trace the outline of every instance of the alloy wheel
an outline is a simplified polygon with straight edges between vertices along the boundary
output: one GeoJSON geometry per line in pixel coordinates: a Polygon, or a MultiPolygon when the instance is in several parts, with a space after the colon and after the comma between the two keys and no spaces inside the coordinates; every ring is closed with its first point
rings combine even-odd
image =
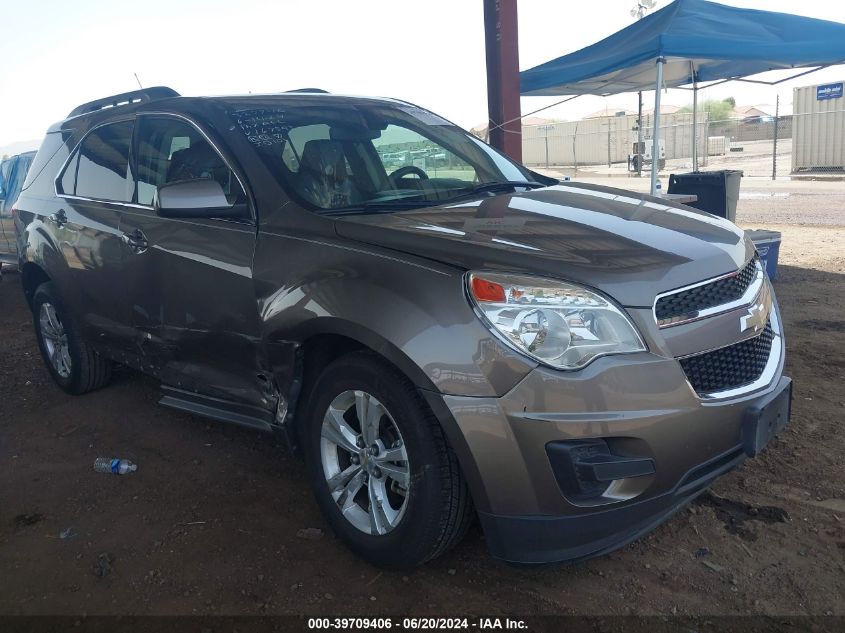
{"type": "Polygon", "coordinates": [[[331,495],[345,519],[362,532],[375,536],[387,534],[399,525],[407,508],[410,491],[410,471],[407,452],[401,433],[392,416],[381,402],[369,393],[358,390],[347,390],[334,398],[325,413],[321,429],[321,456],[323,471],[331,495]]]}
{"type": "Polygon", "coordinates": [[[39,315],[40,332],[49,361],[59,377],[66,378],[70,376],[72,366],[67,334],[54,306],[49,301],[41,304],[39,315]]]}

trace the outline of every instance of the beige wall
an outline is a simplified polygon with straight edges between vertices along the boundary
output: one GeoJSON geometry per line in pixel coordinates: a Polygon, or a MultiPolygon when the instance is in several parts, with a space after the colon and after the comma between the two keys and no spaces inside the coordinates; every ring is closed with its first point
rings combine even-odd
{"type": "MultiPolygon", "coordinates": [[[[527,165],[546,165],[546,137],[548,137],[548,161],[550,165],[597,165],[610,163],[625,163],[632,150],[632,141],[636,139],[636,115],[617,116],[556,123],[543,126],[523,126],[523,162],[527,165]]],[[[660,136],[664,141],[667,159],[692,157],[692,113],[677,113],[660,116],[660,136]]],[[[706,124],[704,120],[705,115],[700,115],[698,141],[700,156],[705,150],[706,124]]],[[[644,137],[650,141],[653,123],[649,114],[644,119],[644,137]]]]}

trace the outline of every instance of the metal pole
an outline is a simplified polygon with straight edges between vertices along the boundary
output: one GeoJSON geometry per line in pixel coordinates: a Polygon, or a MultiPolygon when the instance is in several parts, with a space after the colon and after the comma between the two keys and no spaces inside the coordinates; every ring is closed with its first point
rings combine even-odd
{"type": "Polygon", "coordinates": [[[643,153],[643,116],[642,112],[643,108],[642,91],[638,91],[638,114],[637,125],[638,129],[637,142],[637,146],[635,154],[635,157],[638,156],[637,165],[637,177],[641,177],[642,173],[643,153]]]}
{"type": "Polygon", "coordinates": [[[698,121],[697,120],[697,94],[698,90],[697,83],[695,81],[693,89],[693,119],[692,142],[693,171],[698,171],[698,165],[697,128],[698,121]]]}
{"type": "Polygon", "coordinates": [[[779,94],[776,97],[776,109],[774,121],[774,132],[773,149],[772,172],[772,180],[776,180],[777,172],[777,154],[778,132],[779,106],[779,94]]]}
{"type": "Polygon", "coordinates": [[[657,59],[657,71],[655,97],[655,105],[653,121],[652,157],[651,174],[650,191],[651,195],[656,195],[657,191],[657,182],[659,163],[659,128],[661,97],[661,89],[663,81],[663,66],[666,60],[662,57],[657,59]]]}
{"type": "Polygon", "coordinates": [[[548,135],[548,126],[544,126],[545,142],[545,161],[547,170],[549,167],[549,158],[548,135]]]}
{"type": "Polygon", "coordinates": [[[483,0],[487,73],[489,129],[490,144],[506,153],[517,162],[522,162],[522,153],[519,70],[517,4],[516,0],[483,0]]]}

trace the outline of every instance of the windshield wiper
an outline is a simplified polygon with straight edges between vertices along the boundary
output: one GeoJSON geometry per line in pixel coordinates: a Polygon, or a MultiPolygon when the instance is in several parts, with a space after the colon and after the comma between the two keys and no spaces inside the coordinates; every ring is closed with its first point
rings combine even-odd
{"type": "Polygon", "coordinates": [[[360,204],[332,209],[321,210],[319,214],[332,216],[343,215],[348,215],[372,213],[381,213],[420,208],[433,205],[431,201],[423,200],[410,200],[401,199],[382,201],[372,201],[360,204]]]}
{"type": "Polygon", "coordinates": [[[546,185],[536,181],[492,181],[494,182],[481,183],[472,187],[472,191],[476,193],[478,192],[493,191],[503,188],[514,188],[519,187],[531,189],[546,187],[546,185]]]}
{"type": "Polygon", "coordinates": [[[462,187],[452,190],[456,195],[450,198],[435,201],[403,198],[399,198],[391,200],[375,200],[359,204],[333,209],[320,210],[321,215],[339,216],[372,213],[388,213],[396,211],[420,208],[448,203],[460,198],[483,193],[510,190],[517,188],[535,189],[548,186],[542,183],[534,181],[494,181],[467,187],[462,187]]]}
{"type": "Polygon", "coordinates": [[[521,188],[534,189],[548,186],[536,181],[495,181],[491,182],[482,183],[469,187],[464,187],[457,189],[459,198],[468,195],[472,195],[482,193],[512,190],[516,188],[521,188]]]}

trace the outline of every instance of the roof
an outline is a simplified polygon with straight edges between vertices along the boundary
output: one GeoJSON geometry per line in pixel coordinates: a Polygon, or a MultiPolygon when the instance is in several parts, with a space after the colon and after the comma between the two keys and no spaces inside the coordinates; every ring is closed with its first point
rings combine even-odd
{"type": "MultiPolygon", "coordinates": [[[[667,104],[661,104],[660,109],[660,115],[668,115],[677,113],[681,108],[678,106],[667,104]]],[[[653,108],[644,109],[642,114],[653,114],[655,108],[651,107],[653,108]]]]}
{"type": "Polygon", "coordinates": [[[664,81],[666,87],[677,87],[693,83],[738,78],[776,69],[817,67],[845,62],[845,24],[783,13],[732,7],[705,0],[677,0],[603,40],[585,48],[521,72],[521,95],[566,95],[589,94],[606,95],[654,89],[656,78],[656,59],[665,58],[664,81]]]}
{"type": "Polygon", "coordinates": [[[410,103],[392,98],[333,94],[315,89],[309,89],[275,93],[207,96],[182,96],[169,88],[160,86],[110,96],[76,106],[66,118],[53,124],[47,131],[51,133],[72,128],[81,120],[90,126],[115,116],[128,115],[135,112],[156,111],[164,103],[168,109],[186,112],[214,102],[221,103],[237,108],[273,107],[281,103],[296,103],[311,106],[329,103],[364,104],[380,103],[403,107],[417,107],[410,103]]]}
{"type": "Polygon", "coordinates": [[[618,116],[620,111],[626,115],[637,113],[620,107],[618,108],[608,106],[603,109],[592,113],[583,117],[585,119],[612,117],[618,116]]]}
{"type": "MultiPolygon", "coordinates": [[[[547,119],[545,118],[529,116],[522,118],[522,126],[536,126],[549,124],[560,123],[560,120],[547,119]]],[[[485,134],[489,123],[485,122],[473,127],[469,129],[471,133],[480,134],[485,134]]]]}
{"type": "Polygon", "coordinates": [[[746,106],[736,106],[733,110],[734,115],[740,118],[762,116],[772,116],[775,110],[769,111],[769,106],[758,106],[748,105],[746,106]]]}

